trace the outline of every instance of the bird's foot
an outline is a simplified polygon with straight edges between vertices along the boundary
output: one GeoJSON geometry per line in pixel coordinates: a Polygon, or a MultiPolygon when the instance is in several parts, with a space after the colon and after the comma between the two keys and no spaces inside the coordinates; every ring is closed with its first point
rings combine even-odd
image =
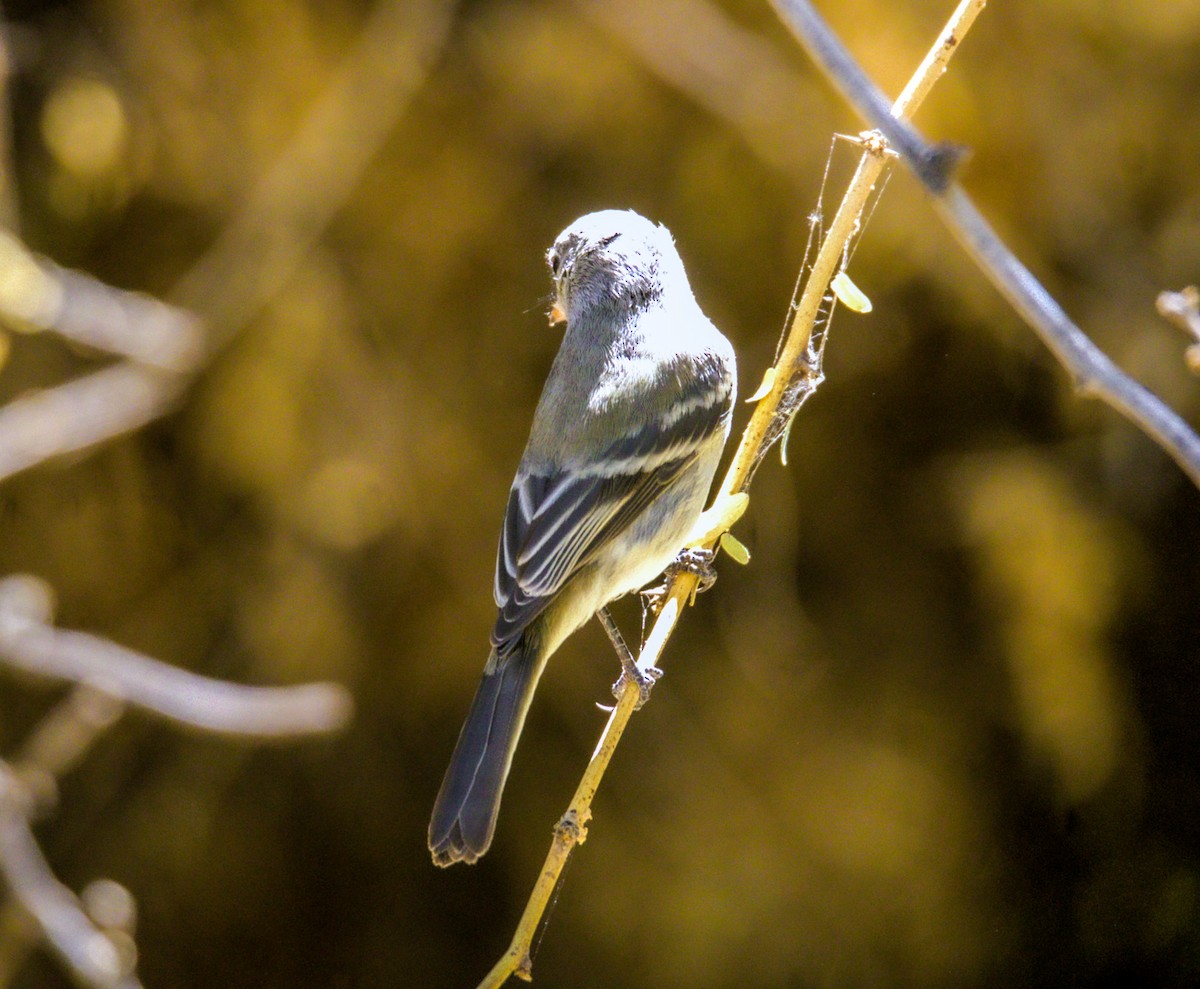
{"type": "Polygon", "coordinates": [[[698,583],[695,593],[703,593],[712,587],[717,579],[717,572],[714,563],[716,551],[700,548],[684,548],[668,568],[668,577],[673,577],[678,573],[690,573],[698,577],[698,583]]]}
{"type": "Polygon", "coordinates": [[[643,706],[649,698],[653,687],[663,674],[662,669],[655,667],[649,667],[644,670],[640,668],[633,661],[627,664],[623,662],[621,675],[613,685],[612,689],[614,695],[619,701],[629,684],[635,685],[639,692],[639,697],[634,710],[643,706]]]}
{"type": "Polygon", "coordinates": [[[707,591],[717,581],[717,573],[714,563],[715,551],[699,548],[684,548],[665,570],[663,583],[640,591],[644,608],[656,615],[660,612],[671,584],[680,573],[689,573],[697,576],[698,582],[693,595],[707,591]]]}
{"type": "Polygon", "coordinates": [[[628,683],[636,684],[640,694],[637,704],[638,709],[648,700],[653,685],[662,676],[662,671],[654,666],[644,670],[639,667],[607,608],[602,606],[597,612],[597,616],[609,637],[619,658],[622,672],[612,689],[615,696],[619,701],[628,683]]]}

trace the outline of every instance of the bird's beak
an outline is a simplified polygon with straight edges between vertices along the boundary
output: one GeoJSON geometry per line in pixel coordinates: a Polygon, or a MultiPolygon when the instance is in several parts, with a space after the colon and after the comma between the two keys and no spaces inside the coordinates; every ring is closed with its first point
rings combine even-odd
{"type": "Polygon", "coordinates": [[[549,311],[549,324],[552,326],[566,321],[567,316],[557,299],[552,305],[549,311]]]}

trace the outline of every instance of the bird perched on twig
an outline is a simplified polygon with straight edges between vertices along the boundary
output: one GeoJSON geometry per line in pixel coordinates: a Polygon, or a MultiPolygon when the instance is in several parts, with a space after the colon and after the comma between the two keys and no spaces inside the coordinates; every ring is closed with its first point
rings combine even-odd
{"type": "Polygon", "coordinates": [[[607,210],[583,216],[561,233],[546,256],[556,291],[551,322],[566,321],[566,331],[535,412],[531,434],[511,489],[500,538],[493,595],[499,610],[483,675],[438,794],[429,829],[429,845],[436,865],[476,861],[490,846],[504,784],[533,693],[548,659],[562,641],[612,600],[646,585],[674,560],[701,512],[728,434],[736,386],[736,364],[732,346],[700,310],[669,231],[632,211],[607,210]]]}

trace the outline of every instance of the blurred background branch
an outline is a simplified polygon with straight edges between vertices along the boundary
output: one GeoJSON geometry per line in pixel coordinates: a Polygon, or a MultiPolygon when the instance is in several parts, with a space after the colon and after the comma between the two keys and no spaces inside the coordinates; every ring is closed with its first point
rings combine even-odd
{"type": "Polygon", "coordinates": [[[355,43],[278,159],[267,169],[225,227],[216,243],[174,288],[170,295],[179,305],[203,313],[215,330],[214,347],[225,343],[280,291],[349,197],[442,52],[457,7],[453,0],[374,2],[355,43]]]}
{"type": "MultiPolygon", "coordinates": [[[[175,287],[176,306],[141,293],[125,291],[37,256],[17,237],[15,199],[7,179],[8,145],[0,145],[3,214],[12,232],[0,231],[0,321],[22,332],[51,331],[73,343],[127,360],[60,385],[13,399],[0,409],[0,480],[64,454],[86,449],[143,426],[169,410],[196,373],[280,291],[345,202],[439,53],[451,23],[452,3],[377,3],[342,65],[315,103],[296,137],[259,181],[214,246],[175,287]]],[[[193,674],[93,635],[52,628],[53,594],[45,583],[27,576],[0,581],[0,663],[28,674],[78,683],[75,693],[36,728],[14,764],[0,762],[0,869],[12,900],[2,913],[6,940],[0,982],[10,984],[34,935],[40,934],[81,984],[108,989],[136,988],[132,931],[104,931],[52,872],[29,825],[29,814],[57,794],[56,780],[113,724],[126,701],[196,729],[251,738],[289,737],[338,730],[352,713],[349,692],[327,683],[260,689],[193,674]]],[[[0,69],[7,83],[8,45],[0,38],[0,69]]],[[[7,110],[7,85],[2,86],[0,110],[7,110]]]]}
{"type": "Polygon", "coordinates": [[[132,922],[122,926],[116,942],[94,927],[80,903],[54,876],[31,831],[31,823],[52,813],[57,808],[60,778],[74,767],[104,732],[113,726],[125,709],[122,702],[90,686],[80,685],[75,688],[38,723],[12,760],[0,760],[1,802],[0,872],[5,878],[8,893],[0,904],[0,987],[12,984],[35,945],[44,939],[86,985],[112,985],[131,975],[136,955],[132,940],[132,922]]]}
{"type": "Polygon", "coordinates": [[[150,368],[124,363],[93,372],[70,382],[35,392],[11,401],[0,409],[0,480],[59,456],[84,450],[141,427],[165,413],[181,393],[187,383],[175,376],[150,368]]]}
{"type": "Polygon", "coordinates": [[[28,820],[35,814],[47,812],[57,801],[59,777],[75,766],[102,733],[113,726],[128,702],[196,729],[251,738],[276,738],[328,732],[342,727],[350,716],[351,700],[345,689],[329,683],[279,688],[253,688],[191,674],[90,635],[51,629],[52,605],[51,589],[34,578],[22,576],[0,580],[0,664],[36,676],[73,681],[79,686],[36,727],[13,762],[0,761],[0,870],[12,901],[0,910],[0,931],[7,945],[0,955],[0,986],[9,984],[35,934],[40,934],[84,985],[101,989],[133,989],[141,984],[132,973],[137,951],[128,925],[115,925],[115,931],[101,930],[73,893],[57,880],[41,852],[28,820]],[[22,922],[25,916],[35,922],[32,930],[22,922]]]}
{"type": "MultiPolygon", "coordinates": [[[[132,973],[133,958],[123,956],[116,943],[89,918],[78,898],[56,878],[41,851],[28,820],[20,785],[6,765],[0,762],[0,872],[16,907],[32,919],[38,932],[82,985],[99,989],[135,989],[142,984],[132,973]]],[[[19,930],[10,924],[6,931],[5,962],[19,954],[19,930]]],[[[12,972],[0,972],[7,985],[12,972]]]]}
{"type": "Polygon", "coordinates": [[[203,332],[198,318],[183,310],[167,305],[147,295],[113,288],[82,272],[67,270],[35,256],[11,234],[0,230],[0,320],[23,332],[50,330],[71,341],[166,372],[185,373],[196,370],[203,355],[203,332]]]}
{"type": "Polygon", "coordinates": [[[55,630],[51,625],[52,596],[49,588],[35,578],[19,576],[0,580],[0,663],[33,675],[88,684],[122,702],[128,702],[191,727],[224,734],[263,738],[292,736],[335,731],[345,726],[353,706],[347,690],[333,683],[274,688],[249,687],[198,676],[85,633],[55,630]]]}
{"type": "Polygon", "coordinates": [[[353,49],[309,113],[297,135],[257,183],[215,244],[171,291],[178,304],[171,306],[141,293],[127,292],[34,256],[13,234],[0,231],[0,318],[30,329],[50,329],[74,342],[132,359],[131,366],[106,370],[0,409],[0,479],[56,455],[80,450],[139,427],[168,409],[187,382],[176,377],[198,371],[206,355],[229,342],[281,289],[346,200],[411,99],[443,45],[452,20],[453,4],[444,0],[376,4],[353,49]]]}

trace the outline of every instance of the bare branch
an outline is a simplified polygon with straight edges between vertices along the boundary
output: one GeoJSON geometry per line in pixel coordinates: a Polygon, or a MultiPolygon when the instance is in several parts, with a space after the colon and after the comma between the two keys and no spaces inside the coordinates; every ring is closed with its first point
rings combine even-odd
{"type": "Polygon", "coordinates": [[[1179,415],[1154,394],[1125,374],[1076,326],[1048,292],[1000,240],[960,186],[954,185],[935,201],[940,214],[989,279],[1034,330],[1045,345],[1072,376],[1077,389],[1085,396],[1098,398],[1123,415],[1166,451],[1196,485],[1200,488],[1200,439],[1179,415]]]}
{"type": "MultiPolygon", "coordinates": [[[[113,725],[124,709],[124,704],[86,685],[79,685],[45,716],[22,746],[19,755],[10,764],[0,763],[0,779],[6,785],[13,812],[22,814],[27,821],[38,818],[57,803],[59,777],[75,765],[105,730],[113,725]]],[[[42,924],[34,919],[38,911],[34,905],[22,903],[20,886],[12,886],[0,910],[0,987],[8,985],[32,948],[43,936],[42,924]]],[[[121,972],[132,971],[136,957],[131,928],[112,924],[113,931],[107,935],[118,955],[121,972]]],[[[21,857],[21,829],[14,824],[14,837],[9,846],[11,855],[21,857]]],[[[0,872],[21,874],[21,867],[15,862],[9,869],[0,864],[0,872]]],[[[102,928],[106,926],[88,909],[85,897],[83,910],[102,928]]],[[[25,872],[39,871],[26,863],[25,872]]],[[[98,888],[107,889],[103,880],[97,880],[98,888]]],[[[38,888],[47,885],[44,877],[38,888]]]]}
{"type": "Polygon", "coordinates": [[[0,481],[53,457],[76,452],[136,429],[157,418],[171,407],[187,383],[183,377],[124,362],[47,390],[30,393],[0,408],[0,481]]]}
{"type": "Polygon", "coordinates": [[[6,766],[0,763],[0,871],[16,902],[32,917],[46,941],[79,980],[96,989],[138,989],[141,984],[134,975],[124,970],[120,954],[113,942],[92,923],[72,892],[57,880],[45,859],[30,828],[22,803],[21,787],[6,766]]]}
{"type": "Polygon", "coordinates": [[[378,3],[330,87],[313,107],[295,139],[258,184],[212,249],[171,292],[172,304],[116,288],[33,255],[13,236],[0,234],[0,317],[56,332],[87,345],[129,357],[130,361],[16,400],[0,410],[0,481],[57,455],[80,451],[138,428],[169,411],[205,358],[239,332],[285,283],[351,193],[368,164],[409,103],[449,34],[454,6],[451,0],[426,0],[414,4],[378,3]],[[208,340],[201,340],[200,316],[207,322],[208,340]]]}
{"type": "Polygon", "coordinates": [[[32,816],[39,815],[57,803],[59,778],[79,763],[102,733],[113,726],[125,710],[124,702],[87,684],[81,684],[74,689],[45,716],[22,745],[16,757],[11,760],[11,771],[28,792],[30,804],[27,812],[32,816]]]}
{"type": "Polygon", "coordinates": [[[119,290],[81,272],[63,268],[35,255],[11,233],[0,230],[0,317],[20,330],[51,330],[73,341],[169,372],[189,372],[198,365],[203,353],[203,337],[198,317],[143,294],[119,290]]]}
{"type": "Polygon", "coordinates": [[[318,683],[289,687],[251,687],[195,675],[87,633],[57,630],[49,624],[52,610],[49,591],[41,581],[27,575],[0,579],[0,662],[33,675],[87,684],[100,691],[176,721],[207,731],[249,737],[280,737],[331,732],[345,725],[353,707],[348,692],[338,684],[318,683]]]}
{"type": "MultiPolygon", "coordinates": [[[[949,184],[949,172],[937,175],[939,148],[929,145],[914,128],[895,129],[893,116],[882,96],[807,0],[772,0],[782,18],[822,68],[864,117],[886,136],[934,198],[940,215],[979,267],[1021,315],[1069,373],[1082,395],[1098,398],[1123,415],[1167,452],[1196,485],[1200,487],[1200,439],[1171,408],[1119,369],[1068,317],[1054,299],[996,235],[958,184],[949,184]]],[[[987,0],[964,0],[962,6],[982,7],[987,0]]]]}
{"type": "MultiPolygon", "coordinates": [[[[771,0],[783,20],[791,27],[810,55],[847,99],[885,138],[891,147],[903,156],[927,188],[936,194],[947,188],[965,149],[950,144],[930,145],[910,123],[895,114],[892,103],[873,83],[842,43],[806,0],[771,0]]],[[[959,7],[973,6],[982,9],[987,0],[969,0],[959,7]]],[[[942,39],[949,52],[958,44],[959,37],[942,39]]],[[[929,81],[923,84],[927,91],[937,79],[925,76],[929,81]]]]}

